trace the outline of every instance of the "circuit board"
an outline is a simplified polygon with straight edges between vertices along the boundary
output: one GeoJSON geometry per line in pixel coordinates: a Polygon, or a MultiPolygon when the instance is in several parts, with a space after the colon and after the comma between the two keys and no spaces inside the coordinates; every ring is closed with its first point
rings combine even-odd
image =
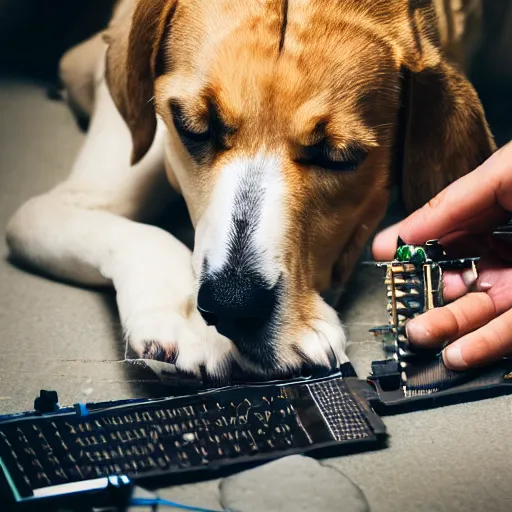
{"type": "Polygon", "coordinates": [[[78,404],[72,408],[59,408],[47,413],[36,412],[0,418],[0,465],[3,473],[0,494],[1,502],[23,503],[45,498],[57,497],[65,491],[70,492],[87,482],[93,482],[113,476],[126,476],[132,481],[146,486],[207,478],[224,469],[254,464],[295,453],[306,453],[327,449],[332,454],[381,447],[386,435],[385,426],[366,401],[364,386],[371,388],[354,377],[344,378],[341,372],[328,378],[269,385],[241,386],[208,391],[183,397],[110,403],[78,404]]]}

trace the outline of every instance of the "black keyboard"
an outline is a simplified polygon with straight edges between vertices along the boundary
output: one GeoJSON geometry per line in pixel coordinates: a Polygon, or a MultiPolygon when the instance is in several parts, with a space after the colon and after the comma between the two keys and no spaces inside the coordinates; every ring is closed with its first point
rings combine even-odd
{"type": "Polygon", "coordinates": [[[135,480],[163,474],[176,474],[259,459],[272,458],[288,453],[304,452],[314,448],[373,441],[386,430],[362,399],[353,393],[342,378],[336,377],[321,381],[278,386],[256,386],[233,388],[186,397],[124,404],[91,404],[83,416],[68,408],[53,414],[27,416],[0,419],[0,459],[21,496],[32,496],[49,487],[116,475],[126,475],[135,480]]]}

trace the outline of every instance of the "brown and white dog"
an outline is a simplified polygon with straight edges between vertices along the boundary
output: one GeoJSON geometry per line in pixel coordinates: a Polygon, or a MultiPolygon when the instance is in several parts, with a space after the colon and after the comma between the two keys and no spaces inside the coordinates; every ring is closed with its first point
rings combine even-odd
{"type": "Polygon", "coordinates": [[[175,362],[180,370],[225,378],[234,360],[246,370],[267,375],[288,375],[310,365],[332,366],[346,360],[344,330],[335,310],[320,297],[322,292],[347,280],[359,254],[387,210],[394,165],[402,167],[401,189],[408,210],[418,208],[454,179],[470,171],[492,153],[494,146],[478,97],[469,82],[443,58],[431,0],[123,0],[117,7],[108,30],[66,54],[61,67],[71,104],[92,115],[89,132],[69,178],[49,192],[25,203],[10,221],[6,235],[12,255],[56,277],[88,285],[114,284],[122,323],[128,341],[139,355],[175,362]],[[185,199],[196,234],[193,253],[169,233],[147,223],[171,200],[170,184],[185,199]]]}

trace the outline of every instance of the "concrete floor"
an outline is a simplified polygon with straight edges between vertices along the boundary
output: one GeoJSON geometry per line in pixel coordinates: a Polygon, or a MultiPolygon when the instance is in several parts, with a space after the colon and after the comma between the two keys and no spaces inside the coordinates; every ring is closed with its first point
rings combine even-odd
{"type": "MultiPolygon", "coordinates": [[[[244,512],[265,510],[416,511],[509,511],[512,506],[512,396],[385,418],[390,435],[389,447],[384,450],[315,462],[310,459],[288,459],[223,480],[163,489],[161,495],[181,502],[215,508],[223,506],[244,512]],[[267,488],[267,502],[258,505],[258,497],[267,488]]],[[[0,360],[0,414],[30,409],[40,389],[57,389],[62,404],[155,395],[165,393],[152,374],[123,362],[124,348],[119,337],[119,326],[113,294],[70,287],[20,270],[6,261],[6,249],[2,239],[0,243],[0,330],[2,353],[0,360]]],[[[0,87],[0,225],[4,225],[11,214],[26,199],[45,190],[65,177],[83,138],[65,105],[47,100],[43,87],[18,79],[1,79],[0,87]]],[[[349,328],[349,354],[360,375],[366,376],[371,360],[381,356],[380,347],[369,335],[368,329],[385,321],[383,288],[379,274],[358,272],[342,310],[342,318],[349,328]]]]}

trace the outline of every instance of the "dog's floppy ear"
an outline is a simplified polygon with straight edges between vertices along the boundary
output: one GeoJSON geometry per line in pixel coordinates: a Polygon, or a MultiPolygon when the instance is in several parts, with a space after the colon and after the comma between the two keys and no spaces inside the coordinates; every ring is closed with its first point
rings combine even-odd
{"type": "Polygon", "coordinates": [[[496,149],[484,115],[483,109],[477,94],[467,79],[443,57],[440,46],[435,10],[431,0],[408,0],[408,22],[403,24],[401,30],[403,63],[407,84],[408,100],[402,172],[402,193],[406,208],[410,212],[422,206],[453,181],[476,168],[496,149]]]}
{"type": "Polygon", "coordinates": [[[108,45],[106,60],[106,80],[115,105],[124,119],[131,133],[133,144],[131,163],[136,164],[148,151],[154,139],[156,128],[156,119],[153,99],[154,81],[158,72],[158,63],[162,40],[171,21],[176,5],[176,0],[136,0],[127,3],[122,2],[114,16],[104,38],[108,45]]]}

